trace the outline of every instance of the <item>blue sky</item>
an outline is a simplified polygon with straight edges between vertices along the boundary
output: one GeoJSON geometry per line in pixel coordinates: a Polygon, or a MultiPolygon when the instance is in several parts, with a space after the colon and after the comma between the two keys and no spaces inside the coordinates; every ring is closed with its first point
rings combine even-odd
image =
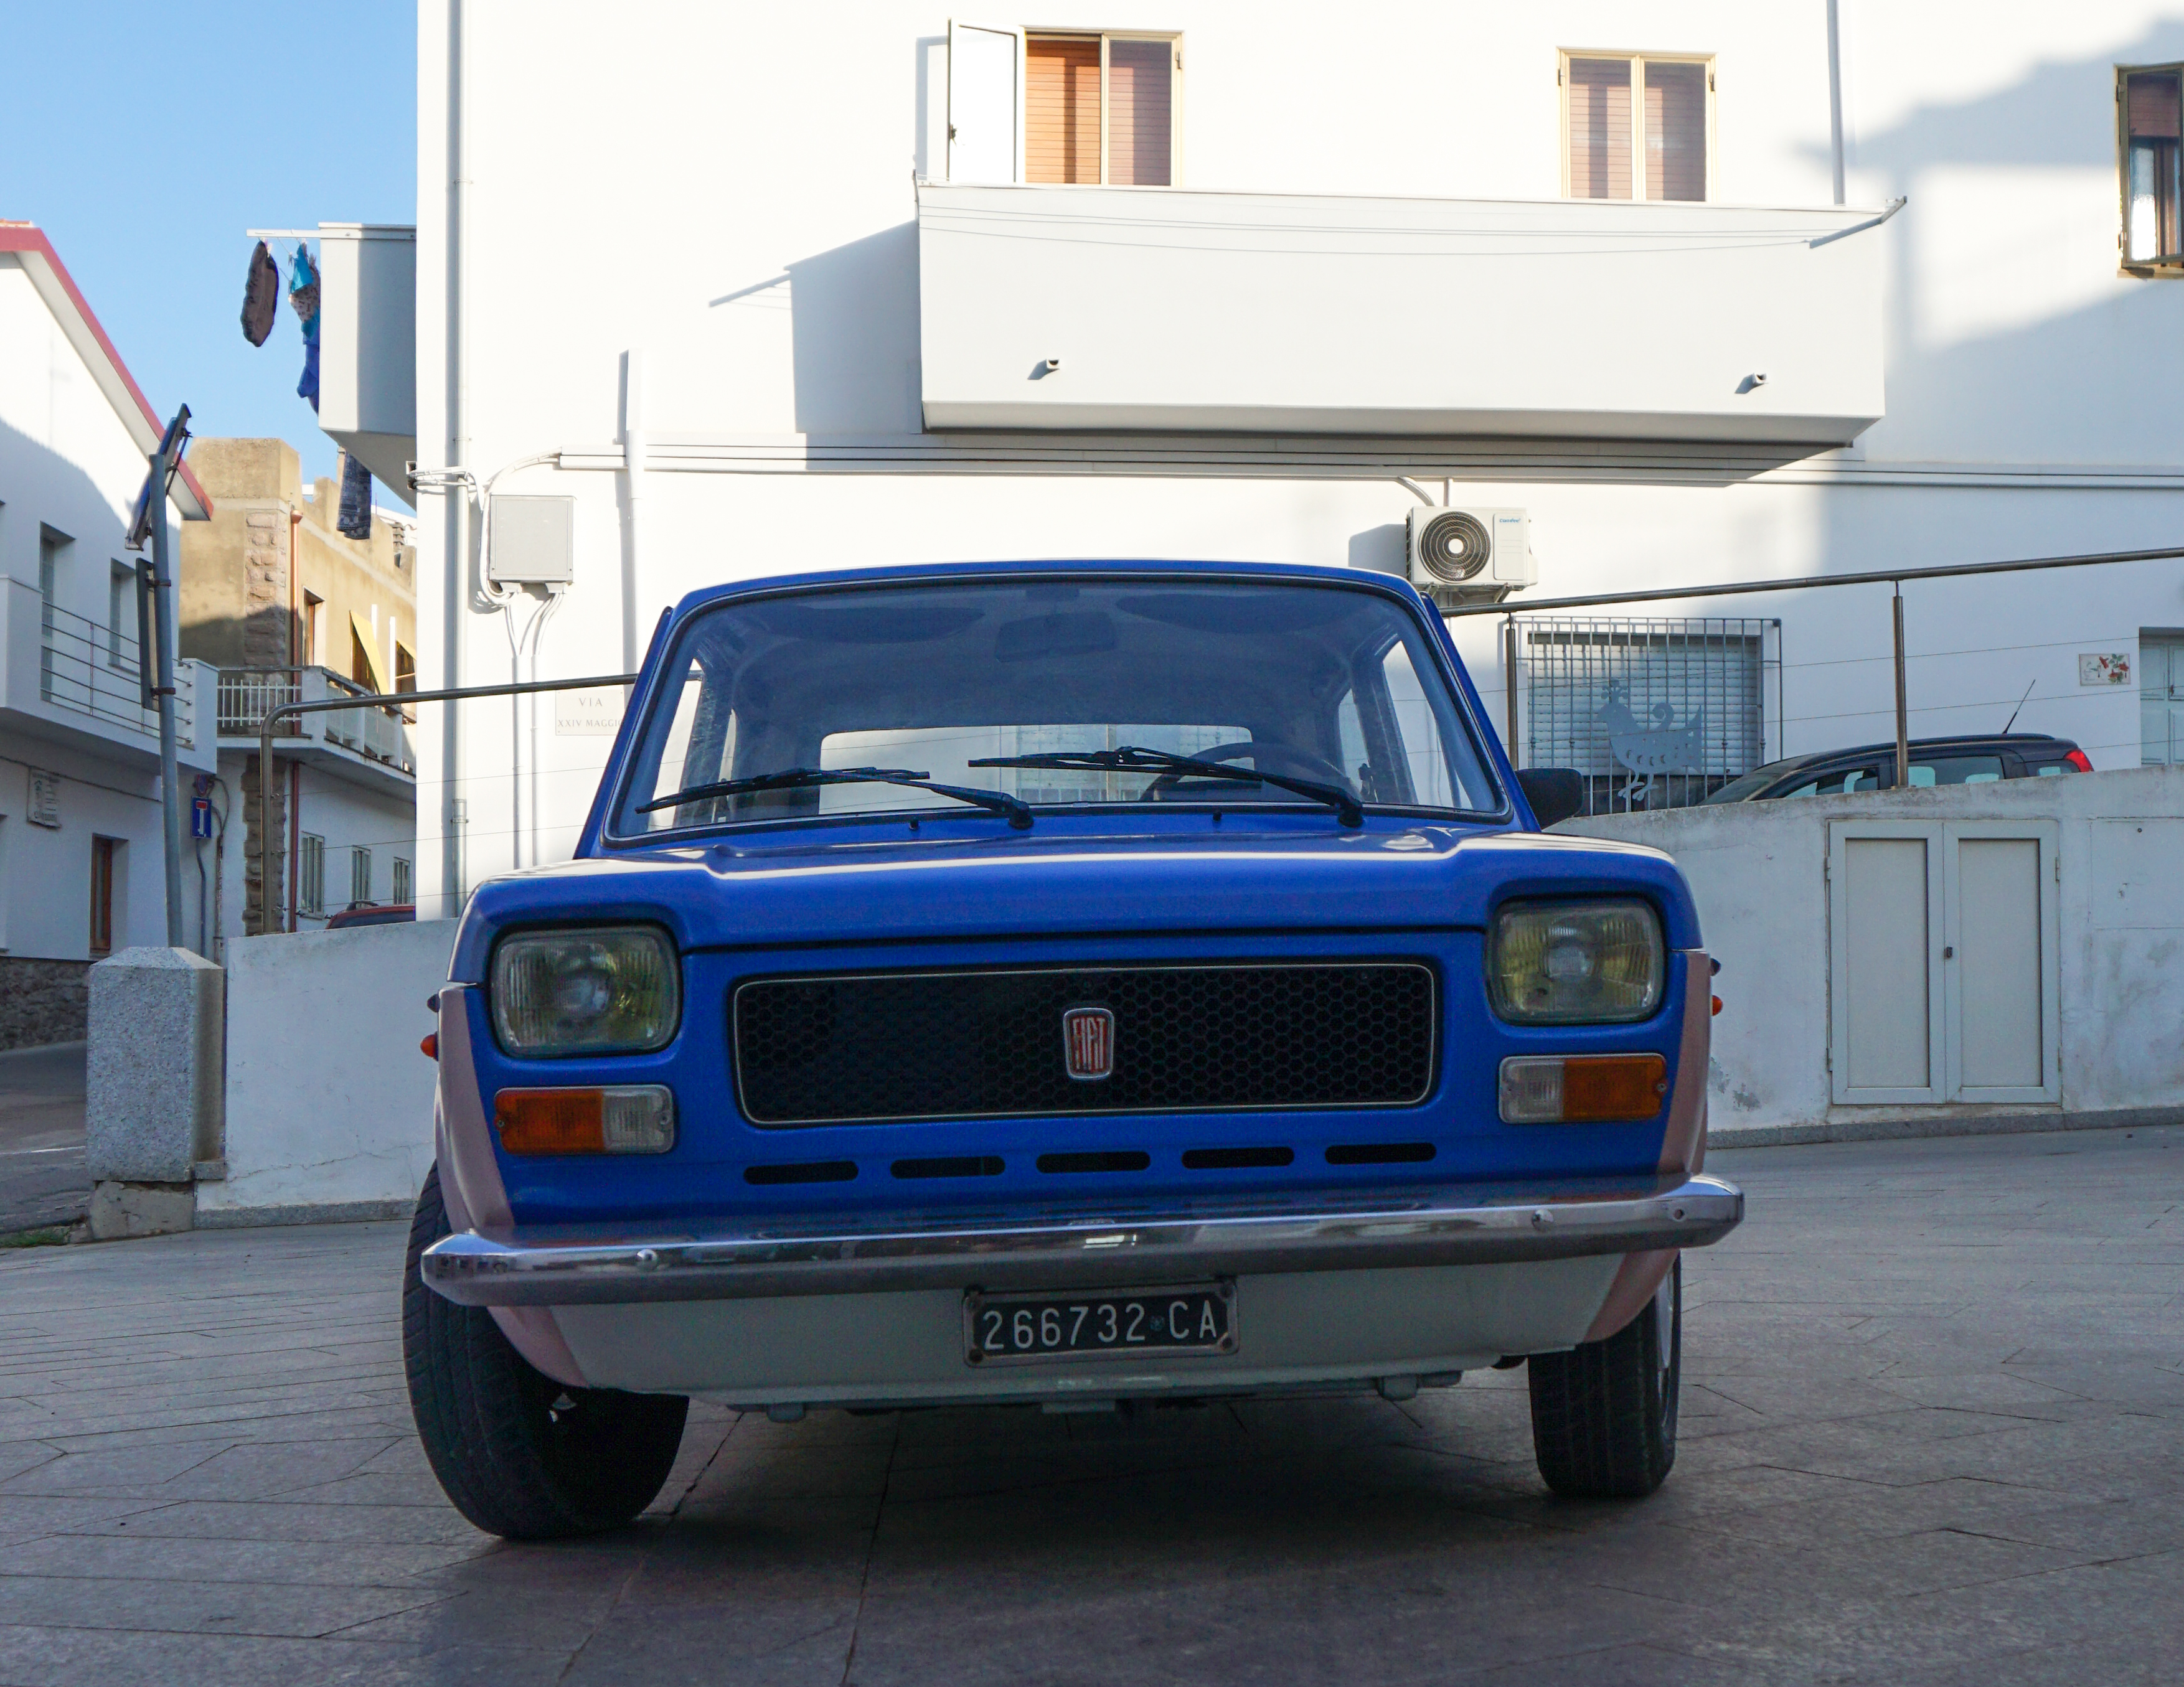
{"type": "Polygon", "coordinates": [[[299,326],[285,303],[273,335],[256,350],[242,336],[238,320],[249,252],[246,227],[312,227],[320,221],[413,222],[415,202],[415,15],[413,0],[370,0],[361,7],[147,3],[142,0],[81,0],[8,8],[8,94],[0,103],[0,215],[42,225],[148,398],[163,416],[187,401],[197,434],[285,437],[300,452],[306,477],[334,472],[335,450],[294,390],[303,362],[299,326]]]}

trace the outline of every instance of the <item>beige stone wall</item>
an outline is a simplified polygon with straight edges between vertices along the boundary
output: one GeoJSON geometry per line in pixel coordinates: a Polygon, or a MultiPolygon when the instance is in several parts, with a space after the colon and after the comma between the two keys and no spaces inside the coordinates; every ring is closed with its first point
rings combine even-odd
{"type": "Polygon", "coordinates": [[[212,521],[181,525],[180,652],[222,668],[289,665],[291,660],[290,561],[292,515],[302,503],[298,462],[293,449],[279,440],[209,439],[196,443],[191,453],[192,465],[215,504],[212,521]]]}
{"type": "Polygon", "coordinates": [[[190,460],[217,508],[212,522],[184,524],[181,572],[181,652],[220,667],[320,665],[357,678],[352,615],[370,640],[383,680],[394,683],[394,645],[415,652],[415,548],[397,544],[394,531],[376,518],[367,543],[350,540],[338,532],[339,482],[323,477],[304,489],[295,451],[283,441],[268,439],[208,439],[194,444],[190,460]],[[304,624],[304,609],[312,597],[320,603],[312,627],[304,624]]]}

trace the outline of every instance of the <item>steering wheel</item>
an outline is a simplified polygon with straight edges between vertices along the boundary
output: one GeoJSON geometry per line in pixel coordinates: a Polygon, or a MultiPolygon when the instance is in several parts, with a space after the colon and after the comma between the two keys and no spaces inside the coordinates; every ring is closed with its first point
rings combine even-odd
{"type": "MultiPolygon", "coordinates": [[[[1221,744],[1190,753],[1200,759],[1226,763],[1249,757],[1262,770],[1329,783],[1347,793],[1354,790],[1350,778],[1340,768],[1312,754],[1278,740],[1245,740],[1221,744]]],[[[1169,798],[1180,782],[1193,777],[1189,769],[1174,769],[1159,774],[1145,789],[1144,799],[1158,801],[1169,798]]]]}

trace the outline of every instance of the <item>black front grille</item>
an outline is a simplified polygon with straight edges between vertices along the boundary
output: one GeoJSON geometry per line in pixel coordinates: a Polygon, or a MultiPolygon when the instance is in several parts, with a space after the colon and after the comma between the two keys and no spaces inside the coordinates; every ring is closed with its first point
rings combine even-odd
{"type": "Polygon", "coordinates": [[[1340,964],[1189,966],[888,974],[749,981],[736,989],[732,1016],[736,1072],[744,1116],[758,1125],[793,1125],[987,1116],[1403,1106],[1424,1101],[1433,1083],[1436,1020],[1435,974],[1420,961],[1340,964]],[[1067,1068],[1063,1013],[1084,1006],[1106,1007],[1114,1016],[1112,1077],[1095,1081],[1072,1078],[1067,1068]]]}

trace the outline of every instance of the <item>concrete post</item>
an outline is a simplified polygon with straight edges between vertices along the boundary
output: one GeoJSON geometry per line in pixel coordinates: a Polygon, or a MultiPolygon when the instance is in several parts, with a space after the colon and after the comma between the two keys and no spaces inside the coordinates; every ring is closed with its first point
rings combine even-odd
{"type": "Polygon", "coordinates": [[[225,975],[221,968],[182,948],[144,948],[125,949],[90,969],[86,1155],[94,1187],[88,1222],[93,1239],[153,1234],[192,1228],[195,1207],[194,1179],[220,1157],[224,1111],[223,1031],[225,975]]]}

